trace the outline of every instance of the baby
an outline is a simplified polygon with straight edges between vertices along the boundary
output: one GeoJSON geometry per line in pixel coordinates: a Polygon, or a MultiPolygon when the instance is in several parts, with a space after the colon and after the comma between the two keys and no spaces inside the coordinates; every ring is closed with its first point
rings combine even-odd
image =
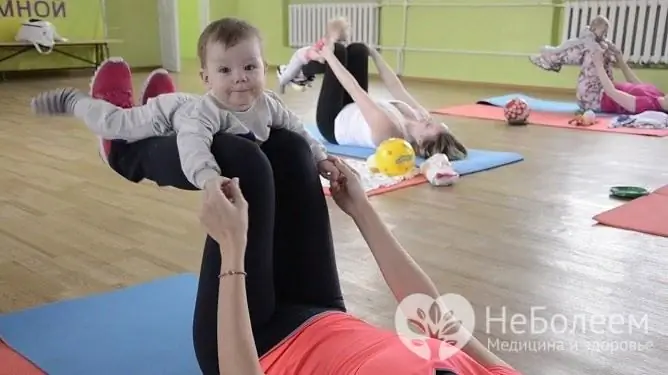
{"type": "Polygon", "coordinates": [[[598,15],[591,21],[589,26],[584,30],[578,38],[573,38],[556,47],[547,46],[542,49],[541,54],[530,57],[530,61],[535,65],[545,70],[559,72],[563,65],[580,65],[581,69],[578,79],[576,94],[578,104],[582,110],[588,110],[599,111],[601,94],[603,89],[594,67],[592,56],[595,51],[604,50],[605,59],[605,70],[612,80],[612,66],[615,58],[619,53],[617,47],[606,38],[609,28],[609,22],[606,17],[598,15]]]}
{"type": "Polygon", "coordinates": [[[279,91],[284,94],[286,85],[292,82],[298,86],[302,86],[309,82],[309,77],[304,77],[302,73],[302,67],[310,61],[315,61],[324,64],[324,60],[317,52],[327,40],[335,42],[344,43],[349,40],[350,27],[347,19],[343,17],[328,20],[326,36],[313,46],[302,47],[295,52],[287,66],[279,67],[279,91]]]}
{"type": "Polygon", "coordinates": [[[265,66],[262,52],[261,37],[257,29],[244,21],[232,18],[225,18],[209,24],[199,37],[198,52],[201,65],[200,75],[209,92],[203,95],[176,93],[164,94],[151,99],[145,105],[127,109],[123,109],[103,100],[95,99],[75,89],[58,89],[40,94],[32,100],[32,109],[39,114],[55,115],[62,114],[72,115],[80,119],[96,134],[105,139],[122,139],[131,142],[155,136],[176,134],[182,169],[186,177],[195,186],[203,190],[210,183],[219,184],[226,180],[210,149],[213,137],[219,131],[246,136],[260,143],[268,139],[271,127],[286,128],[303,136],[309,143],[320,173],[337,182],[338,171],[322,144],[312,137],[295,114],[286,108],[277,95],[265,89],[265,66]]]}
{"type": "Polygon", "coordinates": [[[558,46],[547,46],[543,47],[540,54],[536,55],[530,56],[530,61],[535,65],[545,70],[559,72],[563,65],[582,65],[585,51],[591,51],[595,48],[600,48],[607,49],[612,43],[606,39],[609,28],[609,22],[605,16],[597,15],[581,33],[579,37],[570,39],[558,46]]]}

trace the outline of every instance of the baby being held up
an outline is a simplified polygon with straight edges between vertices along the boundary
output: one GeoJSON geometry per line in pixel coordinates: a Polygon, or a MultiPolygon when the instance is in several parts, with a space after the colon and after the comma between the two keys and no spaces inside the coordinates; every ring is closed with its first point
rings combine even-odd
{"type": "Polygon", "coordinates": [[[281,128],[296,132],[305,138],[309,144],[319,171],[334,184],[338,183],[339,172],[322,144],[310,135],[299,118],[285,106],[276,94],[265,89],[265,68],[260,31],[241,19],[225,18],[213,22],[207,26],[200,36],[198,44],[198,53],[201,66],[200,75],[209,92],[203,95],[180,93],[163,94],[151,99],[144,105],[126,109],[92,97],[75,89],[68,88],[49,91],[36,96],[31,103],[35,113],[50,115],[67,114],[79,118],[96,134],[105,139],[120,139],[132,142],[151,137],[176,134],[178,150],[183,171],[188,180],[196,187],[202,189],[206,187],[219,188],[226,180],[210,149],[215,134],[221,131],[247,137],[261,144],[269,138],[272,128],[281,128]]]}
{"type": "Polygon", "coordinates": [[[582,65],[585,52],[600,49],[607,50],[615,46],[606,38],[610,25],[608,20],[605,16],[598,15],[592,19],[588,27],[583,30],[578,37],[570,39],[558,46],[546,46],[541,49],[541,53],[530,57],[531,62],[542,69],[549,71],[559,72],[563,65],[582,65]]]}
{"type": "Polygon", "coordinates": [[[287,66],[279,73],[279,92],[284,93],[286,86],[300,74],[303,66],[311,61],[317,61],[324,64],[324,59],[319,55],[318,51],[326,41],[344,43],[348,41],[350,32],[350,26],[346,18],[340,17],[329,20],[327,26],[326,36],[313,46],[302,47],[295,52],[287,66]]]}

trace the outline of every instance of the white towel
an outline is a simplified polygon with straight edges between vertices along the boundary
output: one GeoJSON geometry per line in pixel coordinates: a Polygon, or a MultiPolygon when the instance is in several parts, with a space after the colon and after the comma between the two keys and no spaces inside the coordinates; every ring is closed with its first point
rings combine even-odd
{"type": "MultiPolygon", "coordinates": [[[[345,158],[344,160],[356,171],[358,172],[360,176],[361,184],[366,192],[383,187],[391,186],[414,177],[419,174],[419,170],[416,167],[414,171],[403,176],[391,177],[378,173],[373,173],[368,166],[366,160],[351,159],[345,158]]],[[[329,187],[329,181],[321,176],[323,187],[329,187]]]]}
{"type": "Polygon", "coordinates": [[[664,129],[668,128],[668,114],[663,112],[653,111],[646,111],[636,115],[624,115],[614,118],[609,127],[616,128],[620,127],[637,128],[664,129]]]}

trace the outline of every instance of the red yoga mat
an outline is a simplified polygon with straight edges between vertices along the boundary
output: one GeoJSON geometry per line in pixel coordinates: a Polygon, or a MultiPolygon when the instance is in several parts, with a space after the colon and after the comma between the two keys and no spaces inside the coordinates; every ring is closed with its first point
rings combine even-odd
{"type": "Polygon", "coordinates": [[[633,200],[620,206],[595,216],[594,220],[603,225],[623,229],[665,237],[668,237],[668,194],[655,193],[639,198],[633,200]]]}
{"type": "MultiPolygon", "coordinates": [[[[608,117],[597,118],[597,123],[590,126],[577,126],[568,122],[573,119],[573,115],[565,113],[532,112],[528,119],[528,124],[593,131],[617,133],[663,137],[668,136],[668,129],[660,129],[612,128],[608,127],[612,119],[608,117]]],[[[503,108],[490,105],[478,104],[468,104],[464,105],[444,108],[431,111],[433,113],[444,115],[492,120],[505,121],[504,112],[503,108]]]]}
{"type": "Polygon", "coordinates": [[[46,374],[28,360],[8,346],[0,339],[0,375],[44,375],[46,374]]]}

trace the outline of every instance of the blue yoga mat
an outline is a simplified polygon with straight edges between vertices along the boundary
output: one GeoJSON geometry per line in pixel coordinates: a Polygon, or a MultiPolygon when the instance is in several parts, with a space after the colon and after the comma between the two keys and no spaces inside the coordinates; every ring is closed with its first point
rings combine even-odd
{"type": "Polygon", "coordinates": [[[580,110],[579,106],[574,102],[569,102],[545,100],[531,97],[520,93],[514,93],[507,95],[485,99],[478,101],[477,104],[481,104],[490,105],[498,107],[502,107],[506,105],[508,101],[516,98],[520,98],[526,101],[532,111],[543,112],[574,113],[580,110]]]}
{"type": "Polygon", "coordinates": [[[0,316],[0,335],[7,344],[50,375],[180,375],[201,373],[196,361],[192,341],[192,321],[198,278],[193,274],[183,274],[103,294],[60,302],[0,316]]]}
{"type": "MultiPolygon", "coordinates": [[[[519,154],[511,152],[502,152],[482,150],[469,150],[468,156],[465,160],[454,161],[452,164],[454,170],[461,175],[470,174],[483,171],[521,161],[523,160],[523,156],[519,154]]],[[[329,153],[359,159],[366,159],[376,151],[372,148],[353,146],[345,146],[333,144],[324,139],[316,125],[310,125],[306,128],[314,137],[322,142],[326,147],[329,153]]],[[[418,167],[424,160],[418,157],[417,163],[418,167]]]]}

